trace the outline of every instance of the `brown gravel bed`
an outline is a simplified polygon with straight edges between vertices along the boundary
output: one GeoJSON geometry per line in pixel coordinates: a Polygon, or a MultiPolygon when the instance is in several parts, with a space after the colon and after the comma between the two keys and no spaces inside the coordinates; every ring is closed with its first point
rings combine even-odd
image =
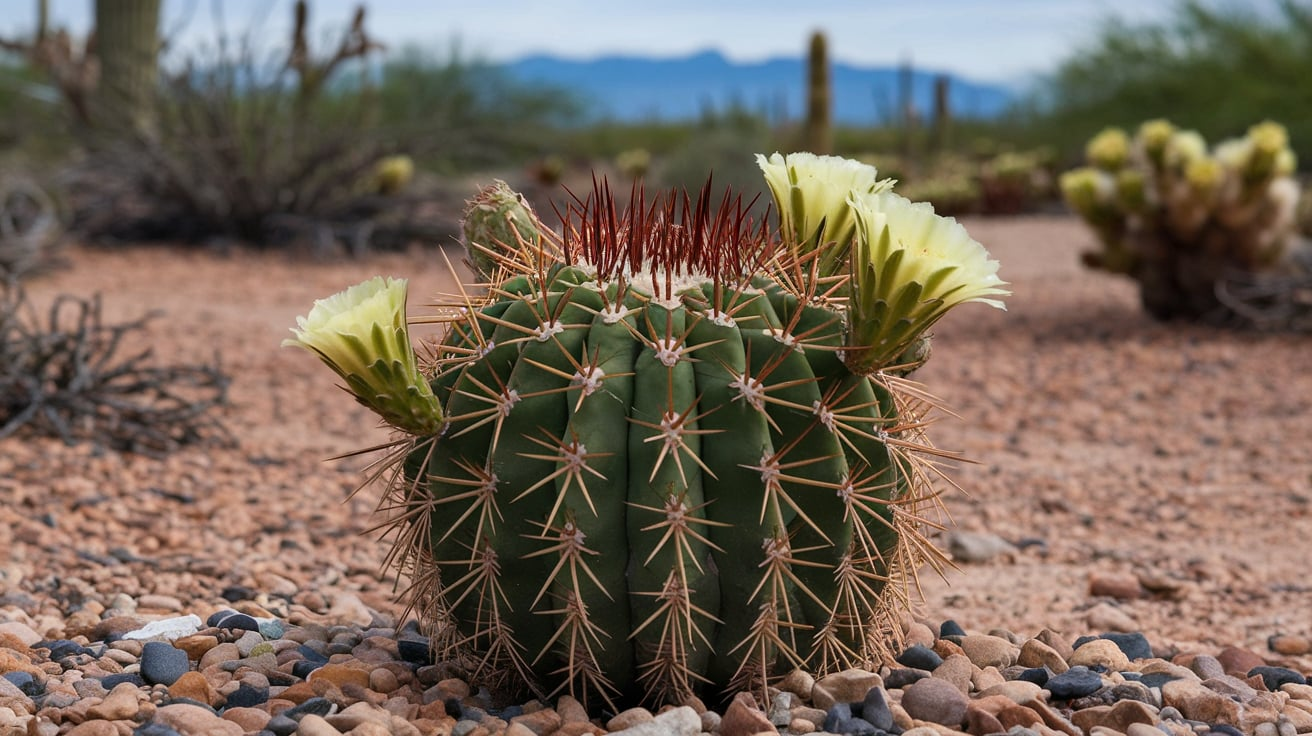
{"type": "MultiPolygon", "coordinates": [[[[976,461],[953,472],[966,493],[948,493],[947,504],[960,530],[944,541],[959,551],[959,567],[942,580],[925,576],[924,622],[954,619],[972,633],[1006,629],[1024,640],[1050,628],[1068,639],[1114,630],[1142,632],[1159,655],[1217,654],[1233,646],[1305,674],[1312,672],[1312,582],[1307,570],[1312,537],[1312,341],[1307,336],[1246,334],[1151,322],[1139,308],[1132,283],[1082,270],[1076,256],[1093,238],[1071,218],[1026,218],[967,222],[973,235],[990,247],[1015,291],[1006,314],[971,305],[958,310],[937,329],[934,359],[916,376],[958,413],[933,429],[936,443],[976,461]]],[[[149,340],[162,362],[202,361],[218,352],[234,380],[225,421],[238,442],[231,448],[189,448],[163,459],[121,455],[29,436],[0,440],[0,622],[17,622],[49,638],[71,637],[95,625],[120,595],[130,597],[144,618],[194,613],[204,618],[232,597],[256,606],[290,606],[306,621],[331,622],[362,606],[395,625],[394,581],[377,573],[386,545],[367,535],[375,493],[342,500],[360,481],[364,457],[326,463],[327,458],[386,440],[371,418],[337,389],[330,373],[298,351],[278,349],[279,342],[312,301],[378,272],[411,278],[411,315],[422,314],[425,297],[451,288],[441,256],[430,251],[334,263],[307,263],[268,253],[211,254],[162,248],[72,249],[72,267],[28,285],[38,303],[62,292],[104,294],[106,317],[123,320],[157,308],[167,315],[151,324],[149,340]]]]}

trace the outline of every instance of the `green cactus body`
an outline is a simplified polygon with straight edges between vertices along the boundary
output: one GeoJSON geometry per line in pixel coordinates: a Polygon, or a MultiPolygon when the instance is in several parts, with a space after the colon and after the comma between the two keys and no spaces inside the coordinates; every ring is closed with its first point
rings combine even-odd
{"type": "Polygon", "coordinates": [[[416,584],[410,595],[454,657],[464,657],[487,680],[500,676],[543,694],[568,691],[590,703],[676,701],[694,693],[762,689],[768,679],[800,666],[821,673],[878,662],[896,631],[896,597],[880,594],[890,577],[915,573],[917,505],[931,502],[901,428],[914,423],[914,403],[895,394],[899,379],[852,374],[842,360],[844,313],[788,274],[788,256],[742,226],[741,214],[712,216],[698,204],[682,214],[647,222],[639,206],[617,221],[583,217],[559,247],[528,254],[503,249],[495,272],[509,275],[454,319],[439,352],[433,386],[447,421],[439,436],[418,440],[402,466],[411,524],[425,528],[428,540],[400,552],[411,560],[416,584]],[[707,233],[726,234],[720,242],[675,243],[707,233]],[[539,268],[542,253],[554,253],[551,264],[539,268]]]}

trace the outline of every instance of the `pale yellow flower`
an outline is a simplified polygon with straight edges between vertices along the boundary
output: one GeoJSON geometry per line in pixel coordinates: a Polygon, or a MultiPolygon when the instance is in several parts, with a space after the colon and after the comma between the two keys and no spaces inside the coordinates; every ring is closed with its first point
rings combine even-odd
{"type": "Polygon", "coordinates": [[[999,264],[955,219],[938,216],[929,204],[915,203],[890,192],[854,197],[850,201],[859,224],[850,265],[852,279],[845,358],[851,370],[867,374],[888,366],[952,307],[967,302],[980,302],[1004,310],[1003,301],[993,298],[1010,294],[997,274],[999,264]]]}
{"type": "Polygon", "coordinates": [[[1130,151],[1130,139],[1123,129],[1113,127],[1104,129],[1088,142],[1086,146],[1086,158],[1090,164],[1102,169],[1112,171],[1119,169],[1127,163],[1130,151]]]}
{"type": "Polygon", "coordinates": [[[1172,136],[1176,130],[1175,126],[1167,120],[1161,118],[1146,121],[1140,125],[1136,136],[1139,144],[1146,155],[1154,161],[1160,163],[1166,148],[1172,136]]]}
{"type": "Polygon", "coordinates": [[[346,381],[347,387],[360,402],[373,410],[394,427],[418,435],[433,434],[441,428],[443,412],[428,382],[419,370],[409,337],[405,314],[406,280],[375,277],[324,299],[317,300],[307,316],[297,318],[298,327],[291,329],[296,337],[283,340],[283,346],[297,346],[311,351],[346,381]]]}
{"type": "Polygon", "coordinates": [[[890,189],[894,182],[889,179],[879,180],[876,167],[853,160],[834,156],[819,156],[805,152],[785,155],[775,153],[768,157],[760,154],[756,156],[779,212],[781,234],[787,243],[803,255],[819,249],[825,249],[820,258],[820,275],[832,275],[840,270],[856,232],[856,220],[848,201],[851,196],[875,194],[890,189]]]}

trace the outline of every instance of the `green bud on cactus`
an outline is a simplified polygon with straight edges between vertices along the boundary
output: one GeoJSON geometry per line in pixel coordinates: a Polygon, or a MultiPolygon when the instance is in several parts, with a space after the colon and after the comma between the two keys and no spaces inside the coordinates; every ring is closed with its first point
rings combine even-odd
{"type": "Polygon", "coordinates": [[[534,250],[541,239],[541,224],[523,196],[511,189],[504,181],[496,180],[467,203],[463,218],[462,227],[469,263],[479,278],[485,281],[491,281],[499,269],[508,267],[510,271],[521,270],[515,266],[533,268],[532,264],[523,264],[524,256],[532,258],[534,250]]]}
{"type": "Polygon", "coordinates": [[[443,426],[443,414],[427,380],[421,375],[410,341],[406,321],[406,280],[376,277],[325,299],[317,300],[307,317],[297,317],[298,328],[293,328],[294,337],[283,341],[284,346],[297,346],[311,351],[346,381],[347,388],[358,401],[376,412],[392,427],[414,434],[433,434],[443,426]]]}
{"type": "Polygon", "coordinates": [[[1059,186],[1066,201],[1079,215],[1089,218],[1097,217],[1106,210],[1115,191],[1113,181],[1105,171],[1091,167],[1080,167],[1064,173],[1059,177],[1059,186]]]}
{"type": "Polygon", "coordinates": [[[894,182],[888,179],[878,180],[876,167],[845,158],[807,153],[793,153],[786,156],[775,153],[768,158],[758,153],[757,162],[763,172],[779,213],[781,234],[787,244],[802,255],[821,250],[819,269],[820,276],[830,276],[840,273],[857,228],[854,214],[847,201],[851,193],[874,194],[891,189],[894,182]]]}
{"type": "Polygon", "coordinates": [[[1120,207],[1129,212],[1141,212],[1149,205],[1144,173],[1135,169],[1127,168],[1118,172],[1115,177],[1116,199],[1120,207]]]}
{"type": "Polygon", "coordinates": [[[1207,157],[1207,145],[1205,139],[1196,131],[1189,130],[1187,131],[1178,131],[1172,135],[1168,142],[1165,154],[1165,162],[1168,167],[1176,171],[1183,171],[1191,162],[1207,157]]]}
{"type": "Polygon", "coordinates": [[[545,698],[568,692],[593,707],[682,701],[695,693],[727,697],[747,688],[764,696],[774,679],[800,666],[818,676],[854,667],[875,667],[898,649],[898,623],[920,567],[943,562],[922,532],[938,504],[936,452],[923,440],[928,395],[899,377],[898,362],[920,363],[929,355],[925,329],[956,304],[978,300],[1001,308],[997,263],[955,222],[889,193],[870,168],[795,155],[762,165],[781,202],[784,244],[750,221],[741,199],[675,192],[618,206],[605,184],[568,206],[560,234],[543,232],[531,270],[522,249],[499,253],[486,296],[447,308],[448,329],[437,347],[432,385],[446,419],[392,456],[386,507],[397,528],[391,562],[413,581],[407,596],[441,654],[470,668],[472,679],[502,692],[525,688],[545,698]],[[816,279],[814,264],[828,259],[841,271],[816,279]]]}
{"type": "Polygon", "coordinates": [[[1138,143],[1145,156],[1156,165],[1160,166],[1164,159],[1165,150],[1176,129],[1174,125],[1165,119],[1155,119],[1146,121],[1140,125],[1136,135],[1138,143]]]}
{"type": "Polygon", "coordinates": [[[1184,170],[1184,178],[1194,197],[1205,200],[1211,198],[1218,190],[1223,182],[1224,168],[1218,160],[1211,158],[1201,158],[1190,161],[1184,170]]]}
{"type": "Polygon", "coordinates": [[[990,297],[1010,294],[997,274],[999,263],[952,218],[939,217],[926,203],[913,203],[892,192],[859,196],[851,200],[859,225],[851,260],[850,318],[844,358],[850,370],[865,376],[887,367],[952,307],[965,302],[978,301],[1003,310],[1003,302],[990,297]]]}
{"type": "Polygon", "coordinates": [[[1088,143],[1085,150],[1086,158],[1090,165],[1108,171],[1114,171],[1124,166],[1128,162],[1130,151],[1130,139],[1124,130],[1116,127],[1108,127],[1101,131],[1092,139],[1088,143]]]}
{"type": "MultiPolygon", "coordinates": [[[[1250,180],[1263,180],[1276,176],[1281,165],[1279,161],[1282,153],[1288,151],[1288,135],[1284,125],[1271,121],[1265,121],[1249,128],[1246,138],[1251,144],[1245,167],[1245,177],[1250,180]]],[[[1284,166],[1290,166],[1287,161],[1284,166]]]]}

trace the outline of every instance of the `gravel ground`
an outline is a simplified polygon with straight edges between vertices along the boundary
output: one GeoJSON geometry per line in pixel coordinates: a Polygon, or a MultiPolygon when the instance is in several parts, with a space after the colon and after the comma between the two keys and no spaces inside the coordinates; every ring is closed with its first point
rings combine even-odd
{"type": "MultiPolygon", "coordinates": [[[[1312,377],[1308,336],[1242,334],[1201,327],[1155,324],[1140,311],[1133,284],[1080,268],[1077,254],[1092,238],[1074,219],[1041,217],[966,222],[972,234],[990,248],[1015,292],[1005,313],[975,305],[960,308],[937,328],[932,361],[916,376],[958,414],[934,427],[934,441],[973,460],[952,471],[965,493],[949,492],[946,503],[957,526],[941,540],[958,562],[943,580],[926,575],[919,638],[948,657],[955,652],[933,634],[949,618],[973,634],[1006,632],[1018,649],[1031,639],[1070,644],[1085,634],[1140,632],[1158,656],[1189,664],[1189,654],[1241,653],[1304,674],[1312,672],[1308,540],[1312,538],[1312,377]]],[[[322,365],[277,344],[312,301],[379,272],[411,278],[411,316],[452,285],[440,254],[430,251],[332,263],[298,262],[276,254],[226,254],[134,247],[113,250],[71,249],[71,268],[36,279],[28,289],[39,304],[59,293],[104,293],[106,318],[123,321],[155,308],[165,315],[149,325],[149,344],[161,362],[200,362],[218,353],[234,380],[223,419],[237,440],[231,448],[195,447],[158,460],[27,436],[0,439],[0,671],[13,671],[4,648],[63,638],[91,646],[87,659],[104,658],[93,637],[118,617],[123,628],[193,614],[204,620],[229,607],[290,626],[288,632],[261,632],[277,652],[309,641],[397,664],[396,638],[408,636],[393,598],[395,581],[378,573],[386,545],[367,533],[376,494],[370,489],[344,501],[360,481],[367,458],[328,459],[387,439],[367,413],[341,394],[322,365]]],[[[111,721],[116,734],[151,719],[141,706],[117,721],[86,716],[30,720],[15,733],[59,733],[111,721]]],[[[462,715],[398,707],[389,732],[447,733],[462,715]]],[[[429,666],[412,686],[428,693],[451,674],[429,666]]],[[[201,635],[235,643],[245,632],[201,627],[201,635]]],[[[135,672],[141,651],[118,655],[135,672]]],[[[367,727],[339,720],[331,734],[367,727]]],[[[152,697],[160,707],[169,701],[157,682],[152,697]]],[[[76,692],[83,704],[111,693],[76,692]]],[[[241,733],[272,727],[253,718],[241,733]]],[[[0,682],[0,733],[6,693],[0,682]]]]}

